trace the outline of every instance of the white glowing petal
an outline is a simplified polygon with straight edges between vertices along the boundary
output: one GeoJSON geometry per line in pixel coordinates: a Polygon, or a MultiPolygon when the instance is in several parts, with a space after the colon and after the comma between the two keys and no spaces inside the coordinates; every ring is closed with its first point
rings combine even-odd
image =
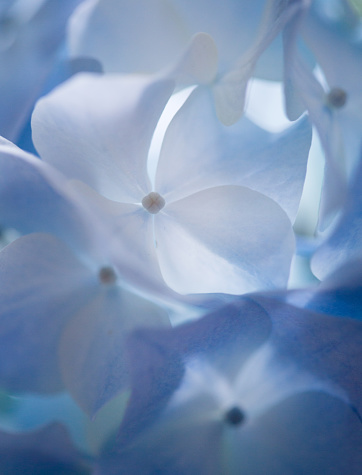
{"type": "Polygon", "coordinates": [[[153,133],[163,109],[174,88],[174,81],[154,79],[150,77],[113,75],[78,74],[43,98],[38,102],[32,117],[33,141],[43,160],[53,165],[60,170],[69,178],[84,182],[101,194],[112,200],[130,203],[139,202],[151,188],[147,172],[147,157],[153,133]]]}

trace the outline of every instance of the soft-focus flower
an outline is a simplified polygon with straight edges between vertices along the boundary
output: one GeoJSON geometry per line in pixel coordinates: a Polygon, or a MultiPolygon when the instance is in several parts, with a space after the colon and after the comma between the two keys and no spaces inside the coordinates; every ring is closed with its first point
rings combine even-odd
{"type": "Polygon", "coordinates": [[[260,288],[283,286],[287,283],[294,242],[291,224],[284,211],[270,196],[284,206],[293,219],[301,191],[310,136],[309,125],[304,121],[290,131],[275,137],[260,130],[245,120],[229,129],[220,124],[210,103],[208,89],[199,88],[192,94],[167,131],[153,184],[147,174],[147,159],[151,138],[162,109],[173,89],[169,81],[144,77],[79,75],[39,101],[33,116],[33,140],[42,158],[60,170],[70,179],[79,182],[74,185],[89,204],[106,216],[120,243],[120,256],[138,279],[163,280],[175,291],[181,294],[215,292],[238,294],[260,288]]]}
{"type": "Polygon", "coordinates": [[[326,165],[320,215],[320,226],[325,228],[343,204],[349,186],[360,160],[361,144],[360,132],[362,124],[362,99],[360,79],[362,72],[362,51],[360,42],[356,41],[353,31],[345,31],[337,24],[330,24],[311,10],[308,15],[300,16],[297,23],[290,27],[285,39],[286,45],[286,76],[285,80],[287,111],[290,118],[295,119],[305,107],[308,111],[309,116],[318,133],[325,152],[326,165]],[[324,77],[324,81],[320,82],[303,59],[296,46],[301,35],[315,57],[324,77]]]}
{"type": "Polygon", "coordinates": [[[66,22],[74,9],[80,2],[80,0],[64,0],[60,3],[56,0],[44,0],[40,1],[28,0],[15,0],[0,8],[0,60],[1,64],[0,77],[0,134],[13,141],[17,140],[21,131],[31,114],[34,104],[42,92],[55,64],[57,53],[65,37],[66,22]]]}
{"type": "Polygon", "coordinates": [[[263,474],[293,474],[297,469],[302,473],[342,473],[347,470],[357,475],[361,461],[361,418],[357,415],[356,404],[361,410],[358,362],[351,358],[361,341],[362,329],[360,323],[301,310],[265,296],[256,295],[227,306],[197,322],[165,332],[138,332],[130,339],[130,350],[133,357],[133,391],[128,412],[121,428],[120,440],[116,441],[114,455],[105,454],[99,473],[182,474],[263,474]],[[143,358],[147,358],[152,378],[144,378],[143,358]],[[338,332],[343,332],[343,339],[338,339],[338,332]]]}
{"type": "Polygon", "coordinates": [[[225,2],[200,0],[196,2],[185,0],[160,1],[156,0],[139,2],[107,0],[87,0],[77,10],[70,21],[69,40],[71,54],[75,57],[82,55],[97,58],[106,72],[139,73],[159,73],[176,77],[177,83],[183,85],[193,80],[186,73],[190,66],[190,60],[184,61],[191,44],[193,68],[205,62],[205,58],[214,57],[216,66],[214,74],[202,75],[193,75],[194,83],[209,82],[212,91],[218,116],[224,124],[231,125],[239,119],[244,109],[245,95],[248,82],[257,66],[259,74],[270,79],[281,79],[282,51],[280,39],[273,41],[292,17],[301,9],[305,8],[304,1],[282,3],[277,0],[258,0],[253,2],[229,0],[225,2]],[[209,41],[202,42],[201,47],[192,48],[193,37],[205,32],[215,43],[215,52],[209,41]],[[216,63],[216,50],[219,65],[216,63]],[[127,46],[132,43],[132,50],[127,46]]]}
{"type": "Polygon", "coordinates": [[[14,391],[53,392],[67,388],[86,411],[92,413],[128,385],[128,371],[123,353],[124,343],[129,331],[138,326],[168,325],[168,314],[159,307],[125,289],[122,277],[112,264],[111,246],[107,245],[107,235],[104,225],[91,215],[83,205],[67,188],[66,180],[48,165],[15,147],[5,143],[0,150],[1,181],[0,186],[2,222],[24,233],[31,233],[16,240],[0,252],[0,272],[2,276],[0,322],[0,381],[2,386],[14,391]]]}

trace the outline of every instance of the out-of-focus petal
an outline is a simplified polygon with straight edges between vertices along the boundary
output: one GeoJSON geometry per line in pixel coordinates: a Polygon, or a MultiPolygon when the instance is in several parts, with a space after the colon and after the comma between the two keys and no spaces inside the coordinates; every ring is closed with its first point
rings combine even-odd
{"type": "Polygon", "coordinates": [[[168,66],[180,54],[190,38],[189,31],[172,3],[158,0],[141,0],[136,3],[128,0],[92,0],[84,3],[74,14],[70,24],[69,44],[72,56],[90,56],[100,60],[106,72],[143,73],[153,73],[168,66]]]}
{"type": "Polygon", "coordinates": [[[235,475],[241,472],[246,474],[265,473],[273,475],[298,473],[325,473],[336,475],[346,472],[357,475],[362,460],[361,451],[362,424],[351,408],[345,403],[326,394],[315,392],[306,392],[292,396],[271,409],[252,424],[247,425],[238,432],[230,430],[226,435],[225,445],[230,444],[227,452],[229,475],[235,475]]]}
{"type": "Polygon", "coordinates": [[[13,228],[22,233],[41,232],[48,232],[58,236],[80,252],[90,250],[97,242],[101,241],[102,228],[97,220],[84,205],[67,187],[65,178],[54,169],[37,158],[4,141],[0,146],[0,221],[3,226],[13,228]]]}
{"type": "Polygon", "coordinates": [[[0,373],[1,385],[15,391],[32,391],[51,392],[63,389],[63,384],[58,365],[58,341],[66,323],[72,316],[92,295],[95,279],[83,265],[77,261],[67,247],[50,235],[33,234],[18,239],[0,252],[0,268],[2,284],[0,289],[1,309],[0,319],[1,357],[0,373]]]}
{"type": "Polygon", "coordinates": [[[85,475],[90,472],[90,468],[76,448],[74,447],[66,430],[61,424],[54,423],[34,432],[24,433],[10,433],[0,432],[0,470],[3,475],[14,475],[18,474],[37,475],[57,474],[66,473],[69,475],[85,475]]]}
{"type": "MultiPolygon", "coordinates": [[[[166,2],[158,0],[144,1],[135,5],[130,0],[88,0],[78,8],[71,21],[69,37],[70,49],[73,56],[91,56],[100,60],[107,72],[153,72],[163,70],[173,64],[176,58],[183,54],[192,36],[203,31],[212,36],[219,51],[220,67],[222,71],[229,69],[230,65],[251,46],[255,38],[255,33],[262,18],[266,2],[262,0],[257,0],[253,2],[229,0],[222,3],[216,0],[186,1],[173,0],[166,2]],[[128,47],[129,43],[133,45],[132,52],[128,47]]],[[[262,60],[260,73],[271,79],[279,79],[281,68],[281,46],[279,42],[262,60]]]]}
{"type": "Polygon", "coordinates": [[[146,166],[148,150],[155,127],[162,111],[173,90],[173,81],[139,76],[128,76],[79,74],[38,102],[32,117],[33,139],[36,147],[43,159],[63,172],[68,178],[77,179],[86,183],[109,199],[128,202],[140,202],[150,189],[146,166]]]}
{"type": "Polygon", "coordinates": [[[271,134],[261,129],[245,118],[233,126],[227,127],[220,123],[215,113],[210,91],[205,88],[198,88],[190,96],[172,121],[166,132],[156,175],[156,189],[168,202],[212,186],[236,184],[246,186],[273,198],[286,212],[292,221],[295,217],[303,187],[311,138],[311,127],[306,118],[286,131],[278,134],[271,134]]]}
{"type": "Polygon", "coordinates": [[[341,266],[357,258],[362,258],[362,223],[361,219],[362,211],[362,194],[361,190],[362,168],[362,161],[355,173],[353,182],[349,191],[345,205],[331,234],[321,246],[317,250],[312,259],[311,267],[314,274],[321,280],[325,279],[327,275],[335,271],[341,266]]]}
{"type": "Polygon", "coordinates": [[[218,54],[217,47],[211,36],[205,33],[196,33],[191,39],[189,45],[185,50],[181,57],[177,59],[171,67],[167,68],[163,73],[164,76],[173,78],[177,84],[185,85],[204,84],[208,84],[215,78],[218,68],[218,54]]]}
{"type": "Polygon", "coordinates": [[[74,9],[80,2],[80,0],[64,0],[60,4],[53,0],[45,0],[30,18],[18,8],[9,8],[3,15],[1,19],[0,52],[0,58],[2,66],[0,72],[0,134],[12,140],[16,140],[25,122],[29,117],[32,107],[44,88],[44,84],[54,65],[57,51],[65,36],[65,29],[67,20],[74,9]]]}
{"type": "Polygon", "coordinates": [[[161,272],[168,285],[174,290],[182,294],[208,292],[219,292],[239,294],[257,289],[261,286],[268,288],[285,285],[289,274],[290,263],[294,248],[294,239],[290,223],[286,215],[274,201],[259,193],[244,187],[234,186],[221,186],[205,190],[167,205],[155,219],[155,236],[161,272]]]}
{"type": "Polygon", "coordinates": [[[113,397],[129,387],[129,370],[125,353],[125,344],[130,332],[139,327],[169,326],[169,319],[166,311],[154,304],[144,299],[119,288],[113,287],[98,290],[82,309],[74,315],[65,328],[61,340],[59,354],[62,373],[65,384],[75,399],[86,412],[92,415],[113,397]]]}

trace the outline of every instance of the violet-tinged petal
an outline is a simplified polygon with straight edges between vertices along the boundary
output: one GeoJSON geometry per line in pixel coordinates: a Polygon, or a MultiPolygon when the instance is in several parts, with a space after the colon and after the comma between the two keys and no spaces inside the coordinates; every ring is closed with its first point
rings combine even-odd
{"type": "Polygon", "coordinates": [[[0,73],[0,134],[12,140],[16,140],[25,122],[29,117],[33,106],[43,89],[47,78],[50,74],[55,62],[57,50],[64,39],[66,23],[74,8],[79,4],[81,0],[65,0],[60,4],[53,0],[45,0],[36,10],[29,19],[20,8],[10,8],[4,12],[0,13],[1,30],[0,39],[0,58],[2,66],[0,73]]]}
{"type": "Polygon", "coordinates": [[[155,218],[155,241],[162,275],[169,286],[180,294],[210,292],[219,292],[239,294],[254,290],[261,287],[285,286],[288,278],[291,259],[294,248],[294,239],[290,223],[286,215],[276,203],[262,194],[241,186],[221,186],[207,189],[167,205],[155,218]]]}
{"type": "Polygon", "coordinates": [[[362,343],[362,326],[360,321],[349,318],[339,318],[298,308],[261,295],[255,294],[252,298],[257,302],[268,312],[273,324],[273,333],[271,338],[281,357],[298,361],[299,368],[315,376],[321,381],[331,386],[332,394],[343,398],[343,392],[361,416],[362,412],[361,396],[362,392],[362,383],[360,361],[360,351],[362,343]],[[338,387],[342,392],[338,393],[338,387]]]}
{"type": "Polygon", "coordinates": [[[62,85],[38,102],[32,117],[33,139],[36,147],[42,158],[63,172],[68,178],[81,180],[108,198],[117,201],[138,202],[151,190],[146,168],[148,151],[155,126],[163,109],[173,90],[173,82],[169,80],[157,80],[152,77],[79,74],[62,85]]]}
{"type": "Polygon", "coordinates": [[[92,276],[84,266],[76,260],[70,250],[63,244],[50,235],[33,234],[18,239],[0,252],[0,269],[2,284],[0,291],[1,306],[0,317],[1,360],[0,371],[1,385],[15,391],[29,391],[54,392],[64,388],[58,365],[58,343],[65,324],[72,316],[91,296],[93,291],[92,276]]]}
{"type": "Polygon", "coordinates": [[[166,132],[156,175],[156,188],[167,201],[172,201],[209,187],[228,184],[243,185],[260,192],[274,199],[287,213],[293,221],[297,212],[304,181],[311,138],[311,128],[307,119],[303,119],[293,127],[284,132],[277,134],[268,133],[244,118],[235,125],[227,127],[220,123],[215,112],[210,91],[205,88],[198,88],[191,95],[173,119],[166,132]]]}
{"type": "Polygon", "coordinates": [[[3,475],[14,475],[18,474],[37,475],[59,474],[66,473],[70,475],[85,475],[90,472],[90,468],[79,452],[73,445],[65,428],[60,424],[54,423],[36,431],[25,433],[10,433],[0,432],[0,470],[3,475]]]}
{"type": "Polygon", "coordinates": [[[119,436],[121,440],[127,443],[146,427],[153,422],[165,407],[173,393],[179,386],[184,375],[184,360],[185,356],[197,355],[200,359],[208,358],[218,371],[225,373],[229,378],[233,378],[255,349],[266,340],[271,330],[269,317],[261,306],[245,299],[240,299],[234,303],[227,305],[195,322],[189,323],[172,330],[138,331],[131,336],[128,343],[132,385],[132,394],[129,406],[122,423],[119,436]]]}
{"type": "MultiPolygon", "coordinates": [[[[229,425],[221,419],[196,420],[185,423],[182,406],[167,418],[160,419],[158,424],[150,430],[132,448],[114,454],[113,458],[105,456],[101,457],[98,475],[124,475],[128,473],[147,475],[154,473],[165,475],[182,475],[186,473],[193,475],[238,475],[242,472],[248,475],[263,474],[327,473],[333,475],[338,475],[345,472],[358,475],[362,461],[361,450],[362,425],[354,412],[347,404],[326,394],[315,392],[306,392],[289,397],[249,424],[229,425]]],[[[197,401],[200,414],[210,408],[209,401],[204,397],[197,401]]]]}
{"type": "Polygon", "coordinates": [[[169,319],[166,311],[152,303],[142,298],[110,284],[105,283],[103,289],[99,289],[81,310],[75,313],[64,328],[59,349],[59,358],[64,382],[67,388],[78,403],[87,413],[92,415],[117,394],[129,388],[129,370],[125,353],[126,340],[130,332],[139,327],[169,326],[169,319]]]}

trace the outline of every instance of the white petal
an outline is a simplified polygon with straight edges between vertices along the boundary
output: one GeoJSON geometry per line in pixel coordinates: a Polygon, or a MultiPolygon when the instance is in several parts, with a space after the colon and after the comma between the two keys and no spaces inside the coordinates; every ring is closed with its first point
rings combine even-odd
{"type": "Polygon", "coordinates": [[[307,119],[303,119],[295,126],[280,134],[271,134],[259,128],[245,118],[233,126],[227,127],[220,123],[216,116],[210,92],[205,88],[198,88],[191,95],[175,116],[167,130],[162,148],[156,176],[156,190],[168,201],[172,201],[209,187],[227,184],[243,185],[267,195],[276,201],[287,213],[290,218],[294,220],[298,207],[303,187],[311,138],[311,128],[307,119]]]}
{"type": "Polygon", "coordinates": [[[147,155],[153,132],[164,106],[173,90],[173,82],[168,80],[155,80],[150,77],[79,74],[39,101],[34,112],[32,122],[34,143],[42,158],[62,171],[67,177],[83,181],[110,199],[129,202],[140,201],[150,188],[146,167],[147,155]]]}
{"type": "Polygon", "coordinates": [[[240,294],[260,288],[271,288],[275,286],[284,286],[288,278],[290,263],[294,247],[294,239],[290,223],[285,214],[276,203],[263,195],[244,187],[232,186],[220,186],[200,192],[166,206],[155,218],[155,234],[160,265],[163,276],[170,287],[180,293],[218,292],[240,294]]]}

